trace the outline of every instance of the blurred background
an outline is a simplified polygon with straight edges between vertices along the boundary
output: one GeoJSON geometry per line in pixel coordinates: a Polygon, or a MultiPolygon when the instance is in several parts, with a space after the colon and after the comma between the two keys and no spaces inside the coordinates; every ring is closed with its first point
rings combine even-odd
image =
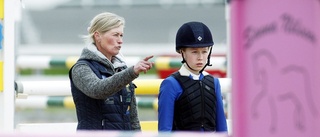
{"type": "MultiPolygon", "coordinates": [[[[175,37],[177,29],[184,23],[190,21],[200,21],[204,23],[211,29],[215,44],[213,51],[213,56],[225,57],[226,53],[227,34],[226,9],[225,0],[44,0],[21,0],[21,9],[16,27],[16,56],[17,60],[16,69],[17,73],[16,78],[17,81],[59,80],[68,80],[68,67],[63,66],[55,67],[33,67],[23,66],[23,64],[35,64],[41,61],[33,60],[29,63],[23,59],[34,56],[41,60],[42,57],[57,58],[63,60],[71,56],[79,56],[81,52],[82,48],[86,46],[81,36],[87,34],[87,28],[92,18],[99,13],[108,11],[115,13],[125,18],[126,22],[124,33],[124,42],[121,51],[126,58],[146,56],[152,54],[156,58],[162,56],[178,56],[175,52],[175,37]]],[[[46,104],[41,107],[28,107],[21,105],[26,99],[22,98],[18,98],[16,106],[15,117],[15,124],[24,123],[48,123],[77,122],[76,116],[74,108],[67,108],[56,105],[50,105],[46,104]]],[[[141,121],[157,120],[157,110],[152,107],[153,102],[158,96],[142,95],[137,97],[143,101],[139,106],[139,116],[141,121]]],[[[161,73],[155,69],[147,73],[140,76],[139,79],[154,78],[164,78],[158,74],[161,73]]],[[[41,102],[33,102],[36,104],[41,102]]]]}
{"type": "Polygon", "coordinates": [[[49,0],[45,1],[35,0],[22,0],[21,20],[17,28],[19,37],[18,38],[19,43],[18,54],[55,54],[79,55],[81,49],[84,45],[80,35],[87,35],[87,28],[91,20],[96,14],[107,11],[112,12],[124,17],[126,21],[123,49],[124,55],[146,54],[142,52],[135,52],[127,49],[136,49],[140,47],[154,49],[162,49],[155,54],[173,53],[174,53],[174,46],[176,31],[182,24],[188,21],[201,21],[208,25],[212,32],[216,46],[223,46],[226,42],[226,34],[225,5],[224,0],[136,0],[49,0]],[[64,49],[74,48],[74,50],[68,51],[64,49]],[[35,50],[31,47],[36,47],[40,50],[35,50]],[[61,54],[56,52],[62,50],[61,54]]]}

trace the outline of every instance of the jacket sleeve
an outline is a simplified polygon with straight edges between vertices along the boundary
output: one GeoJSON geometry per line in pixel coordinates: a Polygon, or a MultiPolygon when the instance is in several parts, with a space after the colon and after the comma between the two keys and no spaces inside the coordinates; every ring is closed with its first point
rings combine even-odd
{"type": "Polygon", "coordinates": [[[215,78],[214,82],[215,84],[215,88],[217,100],[217,109],[216,118],[217,116],[216,121],[217,119],[216,124],[216,131],[219,132],[226,132],[228,131],[227,126],[226,118],[225,116],[223,104],[222,99],[221,88],[220,83],[218,78],[215,78]]]}
{"type": "Polygon", "coordinates": [[[76,87],[89,97],[96,99],[104,99],[119,91],[120,90],[128,84],[138,77],[134,72],[133,67],[130,67],[115,74],[109,77],[103,79],[99,79],[87,64],[76,64],[72,69],[72,74],[71,72],[72,79],[76,87]],[[113,84],[116,83],[118,84],[113,84]]]}
{"type": "Polygon", "coordinates": [[[174,109],[175,101],[179,94],[179,90],[181,93],[181,88],[178,83],[173,77],[168,77],[167,79],[163,80],[160,86],[160,89],[158,99],[158,130],[161,131],[170,131],[172,130],[174,114],[174,109]]]}
{"type": "Polygon", "coordinates": [[[141,130],[141,127],[140,122],[138,116],[137,108],[136,97],[134,93],[133,95],[132,101],[130,105],[131,110],[130,108],[130,113],[131,125],[133,130],[141,130]]]}

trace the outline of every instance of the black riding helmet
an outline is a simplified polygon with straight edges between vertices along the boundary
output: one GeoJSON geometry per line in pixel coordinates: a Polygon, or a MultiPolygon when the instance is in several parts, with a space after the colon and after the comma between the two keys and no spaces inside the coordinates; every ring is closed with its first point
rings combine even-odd
{"type": "MultiPolygon", "coordinates": [[[[192,21],[194,22],[188,22],[182,25],[177,32],[176,37],[176,52],[183,54],[180,52],[181,47],[182,48],[186,48],[190,47],[197,48],[206,47],[210,47],[210,51],[207,58],[207,63],[199,73],[200,73],[204,70],[206,66],[211,66],[210,61],[210,59],[212,48],[214,44],[210,29],[204,24],[202,22],[198,22],[192,21]]],[[[183,57],[182,63],[186,63],[189,68],[193,70],[184,59],[184,58],[182,54],[182,59],[183,57]]]]}

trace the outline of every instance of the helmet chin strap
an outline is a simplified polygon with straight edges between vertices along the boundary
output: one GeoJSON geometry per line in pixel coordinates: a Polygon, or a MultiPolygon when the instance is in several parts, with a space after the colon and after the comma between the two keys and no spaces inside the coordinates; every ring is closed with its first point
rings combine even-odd
{"type": "Polygon", "coordinates": [[[183,52],[181,52],[181,53],[183,60],[181,62],[182,64],[185,63],[187,64],[188,68],[194,71],[197,71],[195,70],[189,66],[187,62],[186,63],[185,59],[183,55],[183,52]]]}
{"type": "Polygon", "coordinates": [[[199,72],[200,73],[202,73],[204,70],[206,66],[212,66],[212,64],[210,64],[210,59],[212,50],[212,46],[211,45],[210,49],[207,59],[207,63],[205,65],[199,72]]]}
{"type": "MultiPolygon", "coordinates": [[[[208,66],[212,66],[212,64],[210,64],[210,59],[212,50],[212,46],[211,45],[207,59],[207,63],[205,65],[199,72],[199,74],[203,72],[207,65],[208,66]]],[[[183,54],[183,52],[181,52],[181,53],[183,60],[182,59],[181,63],[186,63],[189,69],[194,70],[192,71],[197,71],[195,70],[189,66],[187,62],[185,60],[183,54]]]]}

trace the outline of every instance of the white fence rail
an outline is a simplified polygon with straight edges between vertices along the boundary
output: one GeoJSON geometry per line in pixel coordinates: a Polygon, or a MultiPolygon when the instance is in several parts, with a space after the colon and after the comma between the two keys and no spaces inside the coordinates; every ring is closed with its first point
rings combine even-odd
{"type": "MultiPolygon", "coordinates": [[[[16,81],[17,85],[16,90],[18,94],[27,95],[36,95],[55,96],[67,96],[71,95],[71,91],[70,82],[67,80],[63,81],[16,81]]],[[[134,81],[133,82],[137,84],[136,94],[139,95],[154,95],[158,94],[160,85],[162,80],[162,79],[138,79],[134,81]]],[[[229,93],[231,89],[231,79],[229,78],[219,78],[221,86],[221,91],[224,93],[229,93]]]]}

